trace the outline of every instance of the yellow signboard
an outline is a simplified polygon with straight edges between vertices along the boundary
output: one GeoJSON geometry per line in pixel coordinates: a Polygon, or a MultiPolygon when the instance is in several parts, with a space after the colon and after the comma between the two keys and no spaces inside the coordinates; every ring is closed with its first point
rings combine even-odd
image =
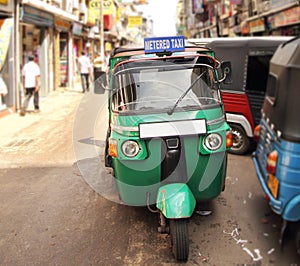
{"type": "Polygon", "coordinates": [[[142,16],[129,16],[128,19],[128,27],[131,28],[138,26],[141,26],[142,24],[142,16]]]}
{"type": "Polygon", "coordinates": [[[89,2],[88,9],[88,22],[94,24],[95,24],[96,20],[100,21],[101,5],[101,1],[102,3],[102,14],[105,15],[112,15],[114,8],[113,10],[114,5],[113,0],[92,0],[89,2]]]}
{"type": "Polygon", "coordinates": [[[113,0],[103,0],[103,15],[112,15],[113,13],[113,4],[114,6],[113,0]]]}
{"type": "Polygon", "coordinates": [[[116,21],[119,22],[121,21],[121,8],[118,7],[116,13],[116,21]]]}
{"type": "Polygon", "coordinates": [[[7,5],[8,5],[8,0],[0,0],[0,4],[7,5]]]}

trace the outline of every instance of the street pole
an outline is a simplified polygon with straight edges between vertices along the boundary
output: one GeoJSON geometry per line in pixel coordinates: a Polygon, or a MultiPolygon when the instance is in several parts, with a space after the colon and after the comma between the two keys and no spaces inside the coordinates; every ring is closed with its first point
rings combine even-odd
{"type": "Polygon", "coordinates": [[[20,79],[20,37],[19,33],[20,5],[19,0],[15,0],[14,18],[13,37],[13,47],[14,59],[15,57],[13,68],[14,70],[13,87],[14,94],[13,99],[13,104],[16,104],[16,109],[20,109],[21,105],[21,98],[20,91],[21,93],[21,88],[19,88],[19,84],[21,84],[20,79]]]}
{"type": "Polygon", "coordinates": [[[104,27],[103,10],[103,0],[100,0],[100,53],[102,60],[104,57],[104,27]]]}

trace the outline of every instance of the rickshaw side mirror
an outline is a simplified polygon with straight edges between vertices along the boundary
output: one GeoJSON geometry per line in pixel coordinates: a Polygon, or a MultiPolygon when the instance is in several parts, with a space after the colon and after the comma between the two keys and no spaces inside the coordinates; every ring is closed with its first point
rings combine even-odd
{"type": "Polygon", "coordinates": [[[231,62],[229,61],[223,61],[221,64],[221,69],[223,77],[220,81],[226,83],[224,84],[228,84],[232,82],[232,73],[231,62]]]}
{"type": "Polygon", "coordinates": [[[106,72],[101,72],[101,74],[95,79],[94,84],[94,93],[97,94],[104,94],[105,90],[107,90],[107,77],[106,72]]]}

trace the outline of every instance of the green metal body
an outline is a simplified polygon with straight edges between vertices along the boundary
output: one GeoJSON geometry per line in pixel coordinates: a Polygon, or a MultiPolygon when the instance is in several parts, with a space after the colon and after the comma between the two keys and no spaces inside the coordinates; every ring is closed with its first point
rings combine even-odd
{"type": "MultiPolygon", "coordinates": [[[[113,169],[119,194],[124,203],[133,206],[143,206],[156,204],[162,210],[166,217],[175,218],[190,217],[195,205],[195,200],[200,201],[210,200],[218,196],[224,188],[225,184],[227,161],[226,134],[230,129],[226,122],[223,104],[210,108],[198,110],[184,111],[176,110],[171,116],[165,112],[157,114],[153,113],[136,115],[116,112],[112,111],[112,104],[111,99],[114,92],[110,91],[108,106],[109,110],[109,139],[113,139],[117,142],[118,156],[111,158],[111,165],[113,169]],[[161,164],[164,158],[164,141],[159,137],[148,139],[141,139],[139,135],[139,125],[142,123],[149,123],[167,121],[194,121],[204,118],[206,126],[206,134],[180,136],[183,151],[181,155],[185,164],[184,175],[186,177],[185,184],[178,184],[178,182],[170,182],[175,184],[168,184],[168,180],[162,180],[161,175],[161,164]],[[134,140],[140,145],[140,151],[136,157],[129,158],[124,155],[121,150],[122,144],[128,140],[134,140]],[[205,136],[211,133],[217,133],[221,136],[223,141],[221,146],[216,150],[212,151],[207,149],[204,143],[205,136]],[[163,200],[164,194],[162,192],[164,189],[169,196],[163,200]],[[176,209],[181,199],[182,201],[180,209],[176,209]],[[176,194],[176,191],[180,192],[178,198],[176,194]]],[[[113,75],[112,69],[123,60],[129,59],[130,56],[119,57],[115,56],[110,61],[109,77],[113,75]]],[[[204,52],[213,57],[213,51],[204,52]]],[[[109,86],[112,87],[112,79],[109,79],[109,86]]]]}
{"type": "MultiPolygon", "coordinates": [[[[134,128],[138,129],[138,124],[147,122],[164,121],[170,118],[169,114],[129,116],[120,116],[117,114],[112,114],[112,127],[121,126],[122,130],[112,130],[111,138],[118,140],[118,150],[119,158],[112,158],[112,163],[119,193],[122,199],[126,204],[133,205],[147,205],[147,199],[146,194],[151,195],[148,200],[150,204],[155,204],[158,189],[161,185],[161,168],[163,144],[162,140],[158,138],[147,140],[142,140],[139,138],[138,131],[129,131],[134,128]],[[137,141],[141,147],[141,151],[136,158],[128,158],[122,155],[121,148],[122,143],[129,139],[137,141]]],[[[200,201],[210,200],[218,196],[224,187],[227,162],[226,144],[224,140],[222,145],[218,150],[213,152],[206,149],[203,143],[204,136],[197,136],[183,136],[186,167],[187,171],[186,175],[188,178],[187,183],[196,199],[200,201]]],[[[208,121],[216,121],[224,115],[221,108],[204,110],[174,113],[172,117],[174,121],[183,120],[190,120],[204,118],[208,121]]],[[[224,120],[223,122],[207,125],[207,133],[217,132],[226,140],[226,131],[230,128],[224,120]]]]}

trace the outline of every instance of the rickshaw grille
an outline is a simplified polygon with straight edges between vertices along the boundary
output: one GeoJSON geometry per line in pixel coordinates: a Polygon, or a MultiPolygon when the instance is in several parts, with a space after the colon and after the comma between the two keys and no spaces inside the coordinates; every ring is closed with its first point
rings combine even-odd
{"type": "Polygon", "coordinates": [[[169,180],[166,182],[170,183],[173,183],[184,182],[187,180],[186,173],[186,163],[184,157],[185,152],[184,151],[183,147],[184,147],[183,143],[180,143],[184,140],[177,138],[179,137],[175,137],[171,138],[168,138],[164,139],[165,144],[167,149],[162,152],[162,156],[164,159],[162,160],[161,169],[161,180],[169,180]]]}

